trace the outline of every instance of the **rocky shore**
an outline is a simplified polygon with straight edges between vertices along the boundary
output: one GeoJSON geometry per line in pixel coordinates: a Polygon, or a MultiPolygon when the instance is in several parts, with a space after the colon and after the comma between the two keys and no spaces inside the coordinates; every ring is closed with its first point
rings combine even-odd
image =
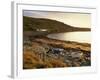
{"type": "Polygon", "coordinates": [[[80,43],[69,41],[64,41],[52,39],[45,37],[34,37],[30,40],[26,41],[24,41],[23,58],[23,69],[32,69],[39,68],[37,69],[42,68],[48,68],[63,67],[70,67],[85,66],[90,66],[91,64],[91,45],[87,43],[80,43]]]}

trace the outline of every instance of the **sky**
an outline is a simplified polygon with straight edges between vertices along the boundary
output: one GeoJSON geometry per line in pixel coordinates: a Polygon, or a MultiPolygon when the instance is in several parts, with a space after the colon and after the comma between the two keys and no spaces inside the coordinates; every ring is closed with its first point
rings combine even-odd
{"type": "Polygon", "coordinates": [[[85,13],[78,13],[64,12],[59,12],[45,11],[34,11],[24,10],[23,13],[24,16],[32,17],[37,18],[46,18],[56,20],[64,23],[75,27],[89,28],[91,27],[91,14],[85,13]]]}

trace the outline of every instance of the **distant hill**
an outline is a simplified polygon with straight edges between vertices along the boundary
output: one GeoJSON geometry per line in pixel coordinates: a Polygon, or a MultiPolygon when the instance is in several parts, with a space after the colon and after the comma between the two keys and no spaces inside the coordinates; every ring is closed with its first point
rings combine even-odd
{"type": "Polygon", "coordinates": [[[48,30],[48,32],[53,33],[57,32],[55,33],[60,32],[65,32],[78,31],[90,31],[90,28],[79,28],[71,26],[67,24],[65,24],[62,22],[61,22],[54,20],[43,18],[35,18],[23,16],[23,30],[26,31],[36,31],[38,29],[44,29],[48,30]]]}

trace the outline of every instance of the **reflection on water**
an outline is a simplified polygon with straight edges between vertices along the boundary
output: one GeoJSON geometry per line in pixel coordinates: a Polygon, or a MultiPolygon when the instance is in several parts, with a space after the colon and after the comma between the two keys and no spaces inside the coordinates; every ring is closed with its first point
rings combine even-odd
{"type": "Polygon", "coordinates": [[[61,33],[53,34],[49,34],[48,37],[51,38],[60,40],[73,41],[85,43],[91,43],[91,32],[89,31],[87,32],[69,32],[61,33]]]}

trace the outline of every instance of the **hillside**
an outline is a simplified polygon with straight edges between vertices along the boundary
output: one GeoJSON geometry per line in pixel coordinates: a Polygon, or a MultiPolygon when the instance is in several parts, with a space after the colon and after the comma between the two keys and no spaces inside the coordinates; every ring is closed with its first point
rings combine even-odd
{"type": "Polygon", "coordinates": [[[23,27],[24,31],[36,31],[38,29],[46,29],[48,32],[53,33],[57,32],[55,33],[60,32],[64,32],[77,31],[90,31],[90,28],[79,28],[75,27],[65,24],[62,22],[61,22],[54,20],[42,18],[34,18],[23,16],[23,27]]]}
{"type": "Polygon", "coordinates": [[[91,44],[85,43],[80,43],[72,41],[68,41],[53,39],[47,37],[46,35],[50,34],[51,33],[71,32],[74,31],[90,31],[90,29],[88,28],[79,28],[71,26],[55,20],[41,18],[37,18],[25,17],[24,15],[23,20],[23,69],[32,69],[49,68],[67,67],[76,67],[87,66],[91,66],[91,44]]]}
{"type": "Polygon", "coordinates": [[[91,47],[90,47],[91,45],[87,43],[81,43],[66,41],[57,40],[44,37],[34,38],[33,39],[32,41],[26,41],[24,42],[23,57],[23,69],[34,69],[47,68],[51,68],[66,67],[74,67],[89,66],[91,65],[91,47]]]}

